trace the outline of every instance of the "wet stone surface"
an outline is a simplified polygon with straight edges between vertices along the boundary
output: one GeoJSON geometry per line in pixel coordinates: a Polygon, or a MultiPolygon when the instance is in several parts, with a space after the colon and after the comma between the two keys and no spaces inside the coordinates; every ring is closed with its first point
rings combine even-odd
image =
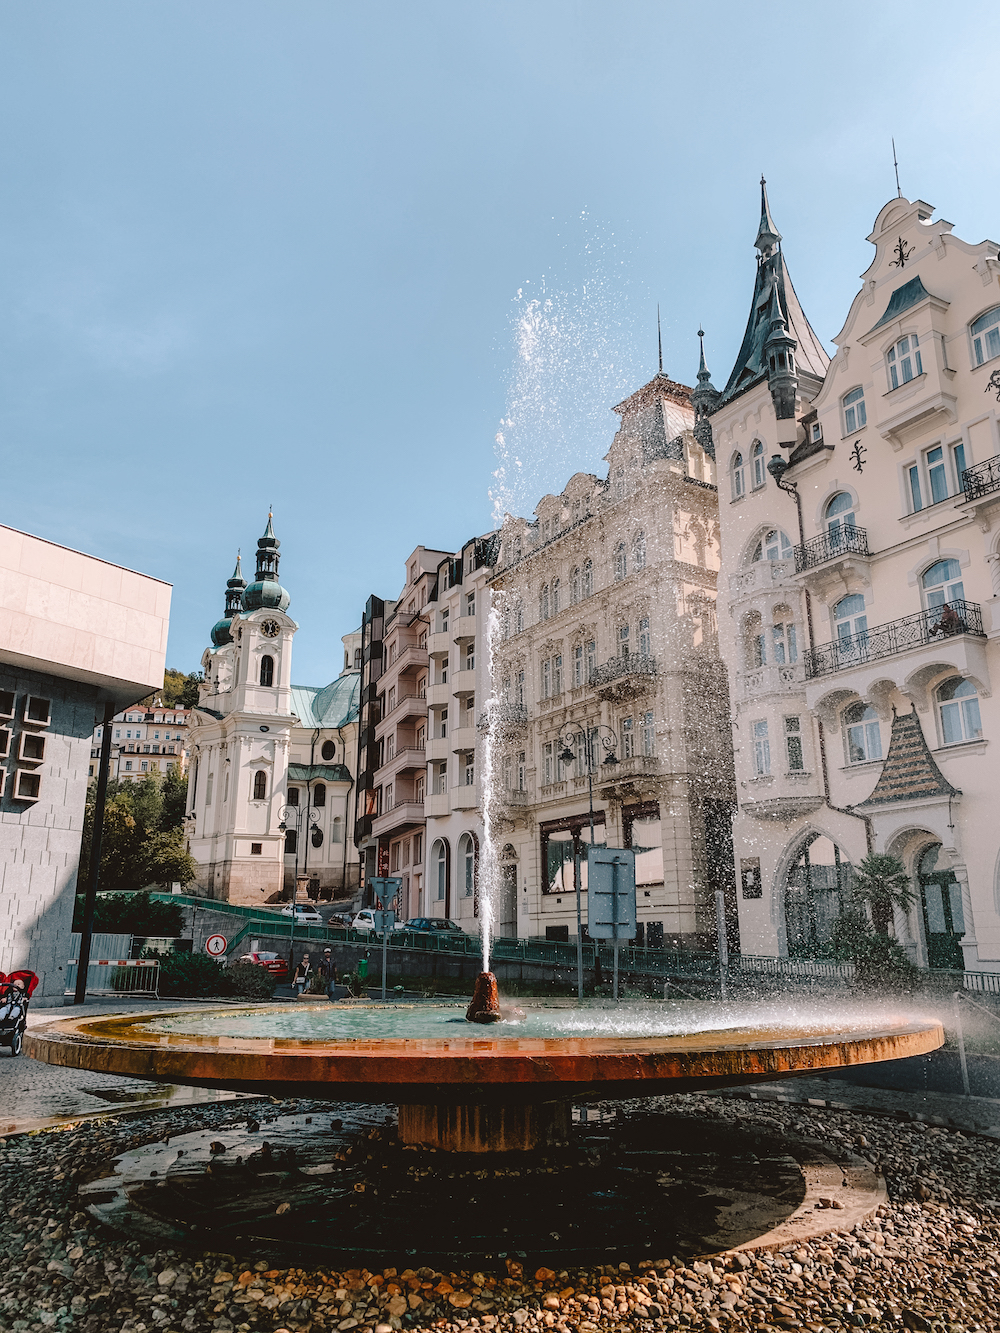
{"type": "MultiPolygon", "coordinates": [[[[669,1099],[670,1112],[738,1125],[764,1136],[782,1131],[825,1142],[833,1153],[848,1147],[883,1169],[890,1199],[869,1221],[778,1252],[743,1251],[700,1260],[689,1256],[614,1254],[614,1263],[536,1267],[516,1253],[479,1270],[431,1268],[414,1256],[410,1266],[329,1266],[266,1255],[250,1244],[205,1250],[198,1241],[157,1245],[110,1231],[79,1209],[79,1186],[106,1170],[109,1160],[124,1151],[199,1129],[221,1145],[254,1115],[337,1115],[330,1106],[246,1104],[160,1112],[10,1138],[0,1148],[0,1196],[5,1219],[0,1235],[0,1329],[7,1333],[65,1329],[87,1333],[175,1333],[330,1330],[346,1333],[387,1333],[401,1329],[553,1329],[593,1333],[623,1329],[845,1329],[865,1327],[960,1332],[996,1329],[1000,1276],[1000,1143],[865,1114],[690,1096],[669,1099]]],[[[284,1199],[274,1209],[291,1236],[308,1226],[284,1199]]]]}

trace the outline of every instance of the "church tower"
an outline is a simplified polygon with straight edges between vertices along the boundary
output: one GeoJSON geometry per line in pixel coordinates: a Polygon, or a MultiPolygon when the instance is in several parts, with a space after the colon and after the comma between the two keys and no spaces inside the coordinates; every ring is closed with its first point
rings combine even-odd
{"type": "Polygon", "coordinates": [[[243,904],[259,904],[281,893],[284,870],[284,839],[278,813],[286,797],[291,729],[297,720],[291,710],[291,643],[298,626],[287,613],[291,597],[278,581],[279,547],[270,513],[265,531],[258,541],[254,582],[245,585],[239,560],[226,588],[224,617],[211,630],[212,645],[202,656],[205,681],[191,719],[192,756],[187,817],[191,852],[199,866],[198,886],[213,897],[243,904]]]}

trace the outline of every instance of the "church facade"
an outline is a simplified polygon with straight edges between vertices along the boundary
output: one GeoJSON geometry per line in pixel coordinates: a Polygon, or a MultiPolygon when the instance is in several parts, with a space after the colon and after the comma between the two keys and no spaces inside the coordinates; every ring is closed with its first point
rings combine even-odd
{"type": "Polygon", "coordinates": [[[279,546],[269,514],[266,531],[258,542],[255,581],[246,585],[239,561],[226,589],[224,614],[211,631],[211,644],[202,657],[204,683],[190,719],[190,756],[187,822],[189,850],[199,866],[197,889],[208,896],[250,906],[287,898],[298,880],[299,896],[330,896],[357,883],[355,859],[347,853],[347,830],[353,822],[359,674],[355,666],[353,635],[345,637],[345,669],[325,688],[292,685],[292,642],[298,626],[288,613],[290,594],[278,583],[279,546]]]}

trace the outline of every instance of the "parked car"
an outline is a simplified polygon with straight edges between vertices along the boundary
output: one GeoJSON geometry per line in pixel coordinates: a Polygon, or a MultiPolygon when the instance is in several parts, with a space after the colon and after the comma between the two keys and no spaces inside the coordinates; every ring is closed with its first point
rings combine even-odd
{"type": "Polygon", "coordinates": [[[354,930],[373,932],[376,928],[374,917],[373,909],[361,909],[354,918],[351,925],[354,930]]]}
{"type": "Polygon", "coordinates": [[[352,922],[351,917],[340,914],[333,914],[327,917],[326,922],[327,927],[333,929],[350,929],[352,922]]]}
{"type": "Polygon", "coordinates": [[[449,919],[441,918],[415,917],[397,925],[398,930],[418,931],[440,933],[465,933],[460,925],[449,919]]]}
{"type": "Polygon", "coordinates": [[[286,917],[293,917],[296,923],[324,925],[324,921],[320,913],[310,906],[296,904],[287,906],[281,909],[281,916],[286,917]]]}
{"type": "Polygon", "coordinates": [[[262,952],[251,952],[241,957],[238,961],[262,966],[274,976],[278,982],[287,981],[289,972],[287,960],[278,953],[264,951],[262,952]]]}

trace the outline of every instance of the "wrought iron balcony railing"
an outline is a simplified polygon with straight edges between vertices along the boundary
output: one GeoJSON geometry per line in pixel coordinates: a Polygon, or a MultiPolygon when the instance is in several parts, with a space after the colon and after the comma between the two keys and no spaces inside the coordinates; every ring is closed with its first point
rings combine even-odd
{"type": "Polygon", "coordinates": [[[967,502],[982,498],[986,495],[1000,490],[1000,456],[995,456],[964,470],[962,477],[962,484],[967,502]]]}
{"type": "Polygon", "coordinates": [[[866,529],[852,525],[848,525],[832,531],[828,531],[795,547],[795,562],[796,574],[848,554],[871,555],[868,546],[866,529]]]}
{"type": "Polygon", "coordinates": [[[955,601],[948,604],[951,615],[942,608],[933,608],[818,646],[807,654],[807,674],[813,678],[868,663],[957,635],[984,637],[981,607],[977,604],[964,601],[955,601]]]}
{"type": "Polygon", "coordinates": [[[614,657],[598,667],[590,673],[589,684],[593,687],[605,685],[629,676],[654,676],[656,672],[656,662],[654,657],[640,653],[628,653],[614,657]]]}
{"type": "Polygon", "coordinates": [[[522,705],[500,701],[488,712],[484,712],[477,718],[477,730],[481,733],[487,733],[492,725],[501,733],[513,733],[525,728],[528,723],[527,709],[522,705]]]}

